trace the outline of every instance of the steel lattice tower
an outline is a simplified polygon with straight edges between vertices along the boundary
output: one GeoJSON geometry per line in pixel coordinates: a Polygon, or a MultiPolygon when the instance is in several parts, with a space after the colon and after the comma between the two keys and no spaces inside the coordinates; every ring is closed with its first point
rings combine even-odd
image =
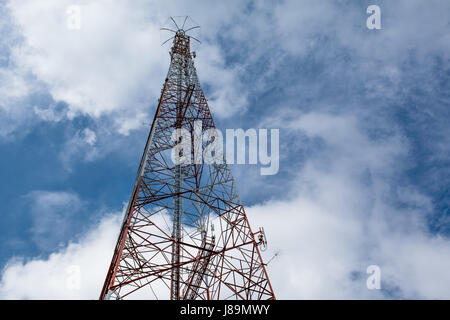
{"type": "MultiPolygon", "coordinates": [[[[173,40],[173,45],[170,52],[171,62],[145,148],[110,266],[99,299],[145,298],[170,299],[276,299],[259,251],[261,231],[254,233],[250,227],[244,208],[239,198],[231,172],[226,163],[218,164],[194,163],[200,149],[193,147],[190,155],[192,164],[172,164],[171,151],[178,142],[172,140],[173,130],[184,128],[194,135],[195,124],[201,122],[201,133],[215,127],[205,96],[198,79],[190,47],[191,39],[187,32],[193,28],[184,28],[185,20],[181,27],[172,19],[175,25],[173,40]]],[[[200,145],[203,149],[208,142],[201,141],[200,145]]]]}

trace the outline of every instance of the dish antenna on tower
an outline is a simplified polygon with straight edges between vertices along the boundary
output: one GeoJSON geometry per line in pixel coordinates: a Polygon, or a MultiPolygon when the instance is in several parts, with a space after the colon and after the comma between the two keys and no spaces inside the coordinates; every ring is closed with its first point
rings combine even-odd
{"type": "Polygon", "coordinates": [[[191,39],[190,44],[192,50],[195,56],[195,52],[198,48],[201,43],[200,39],[201,29],[199,25],[191,18],[188,16],[174,16],[170,17],[160,29],[160,33],[161,45],[163,46],[168,43],[169,43],[174,39],[176,34],[179,34],[187,36],[191,39]]]}

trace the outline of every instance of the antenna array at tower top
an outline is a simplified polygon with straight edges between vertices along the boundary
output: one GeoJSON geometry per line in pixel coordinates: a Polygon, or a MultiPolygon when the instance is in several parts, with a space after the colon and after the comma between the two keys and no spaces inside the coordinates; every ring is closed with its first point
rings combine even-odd
{"type": "Polygon", "coordinates": [[[193,19],[188,16],[174,16],[170,17],[160,29],[160,38],[162,46],[172,41],[177,33],[187,36],[194,41],[191,41],[191,45],[192,49],[196,50],[201,42],[201,28],[193,19]]]}

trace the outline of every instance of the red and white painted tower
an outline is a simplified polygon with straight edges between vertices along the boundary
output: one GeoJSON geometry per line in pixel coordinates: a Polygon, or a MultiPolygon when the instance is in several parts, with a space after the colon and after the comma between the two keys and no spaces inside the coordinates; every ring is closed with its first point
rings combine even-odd
{"type": "Polygon", "coordinates": [[[173,45],[170,52],[171,62],[138,171],[133,190],[126,212],[110,266],[99,299],[115,299],[134,298],[187,300],[200,299],[276,299],[259,249],[263,239],[261,230],[257,232],[252,231],[243,206],[238,195],[231,171],[225,162],[208,164],[198,162],[199,154],[211,141],[192,141],[191,153],[182,155],[191,159],[190,163],[173,163],[170,153],[180,141],[174,141],[172,134],[177,129],[185,129],[193,137],[216,127],[195,70],[191,48],[191,41],[199,41],[188,34],[198,26],[186,27],[187,17],[178,21],[172,17],[173,28],[163,28],[172,33],[173,45]]]}

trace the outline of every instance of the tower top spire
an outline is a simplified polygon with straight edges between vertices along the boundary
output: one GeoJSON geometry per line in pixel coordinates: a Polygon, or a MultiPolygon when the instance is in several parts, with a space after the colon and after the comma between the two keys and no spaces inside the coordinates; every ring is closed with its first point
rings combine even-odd
{"type": "Polygon", "coordinates": [[[173,16],[175,17],[170,17],[161,29],[161,35],[162,45],[164,45],[173,39],[173,45],[171,49],[171,55],[178,54],[185,57],[190,57],[191,51],[191,45],[195,43],[200,45],[201,41],[199,39],[200,26],[195,22],[188,16],[173,16]]]}

